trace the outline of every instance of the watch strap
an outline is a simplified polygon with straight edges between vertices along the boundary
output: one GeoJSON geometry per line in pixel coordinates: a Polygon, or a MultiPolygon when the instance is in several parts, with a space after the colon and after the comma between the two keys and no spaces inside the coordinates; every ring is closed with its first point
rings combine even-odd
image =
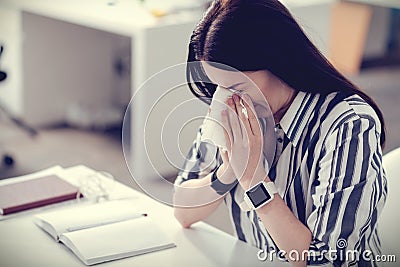
{"type": "Polygon", "coordinates": [[[270,181],[272,182],[263,182],[264,185],[269,193],[273,195],[274,194],[278,193],[277,189],[274,183],[275,182],[270,181]]]}
{"type": "Polygon", "coordinates": [[[213,188],[216,192],[217,194],[222,195],[226,194],[229,191],[233,188],[238,181],[236,180],[229,184],[222,183],[218,178],[217,176],[217,172],[219,168],[219,167],[215,169],[212,175],[211,182],[211,188],[213,188]]]}
{"type": "Polygon", "coordinates": [[[248,205],[246,201],[245,200],[243,201],[239,204],[240,209],[245,212],[253,210],[252,209],[252,207],[248,205]]]}

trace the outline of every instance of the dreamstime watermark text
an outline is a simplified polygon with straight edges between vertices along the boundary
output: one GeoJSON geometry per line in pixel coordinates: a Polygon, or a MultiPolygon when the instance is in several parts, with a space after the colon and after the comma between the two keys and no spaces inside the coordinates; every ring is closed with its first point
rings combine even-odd
{"type": "Polygon", "coordinates": [[[343,239],[339,239],[337,242],[337,250],[325,250],[317,251],[307,250],[300,252],[296,250],[292,250],[288,252],[283,250],[276,251],[275,249],[265,250],[267,249],[260,249],[257,254],[257,258],[261,261],[267,261],[265,260],[273,261],[276,259],[282,261],[288,260],[293,262],[300,261],[318,262],[326,260],[326,259],[332,262],[336,261],[347,262],[359,262],[360,260],[370,262],[378,262],[382,263],[387,262],[396,262],[396,255],[375,255],[369,250],[360,251],[354,250],[344,250],[347,246],[347,242],[343,239]]]}

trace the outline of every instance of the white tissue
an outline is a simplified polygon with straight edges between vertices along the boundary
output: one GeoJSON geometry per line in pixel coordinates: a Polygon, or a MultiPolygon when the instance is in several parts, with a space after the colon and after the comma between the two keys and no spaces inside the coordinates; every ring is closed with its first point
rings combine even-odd
{"type": "Polygon", "coordinates": [[[227,89],[218,86],[213,96],[212,101],[210,105],[208,113],[203,123],[202,128],[202,132],[201,141],[207,142],[215,145],[219,147],[223,150],[226,150],[226,142],[225,138],[224,131],[221,121],[221,111],[228,109],[228,105],[224,102],[233,95],[233,92],[227,89]]]}

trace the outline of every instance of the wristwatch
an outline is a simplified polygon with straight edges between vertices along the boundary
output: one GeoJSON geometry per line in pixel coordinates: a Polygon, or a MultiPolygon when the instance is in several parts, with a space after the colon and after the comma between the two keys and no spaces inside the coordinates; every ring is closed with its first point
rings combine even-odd
{"type": "Polygon", "coordinates": [[[273,182],[267,182],[263,181],[255,185],[246,191],[244,195],[244,201],[240,204],[240,208],[244,211],[255,210],[261,207],[270,202],[274,199],[274,194],[278,193],[276,188],[273,182]]]}

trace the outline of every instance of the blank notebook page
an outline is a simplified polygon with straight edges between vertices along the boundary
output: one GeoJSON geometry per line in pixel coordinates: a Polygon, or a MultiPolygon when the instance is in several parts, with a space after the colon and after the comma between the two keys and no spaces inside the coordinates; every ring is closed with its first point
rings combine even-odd
{"type": "Polygon", "coordinates": [[[72,232],[62,234],[60,241],[64,243],[73,251],[85,262],[92,264],[98,262],[136,255],[175,246],[169,237],[148,217],[143,217],[120,222],[72,232]]]}

